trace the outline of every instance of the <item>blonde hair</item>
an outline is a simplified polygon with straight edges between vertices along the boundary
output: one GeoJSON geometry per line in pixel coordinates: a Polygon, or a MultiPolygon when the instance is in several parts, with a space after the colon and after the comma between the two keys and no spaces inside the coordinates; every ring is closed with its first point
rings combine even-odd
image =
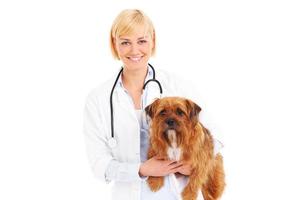
{"type": "Polygon", "coordinates": [[[137,27],[142,26],[146,27],[145,28],[145,33],[149,33],[151,37],[153,40],[153,44],[152,55],[154,55],[155,51],[156,44],[155,36],[155,32],[153,24],[149,17],[144,14],[141,10],[135,9],[127,9],[125,10],[124,10],[117,16],[112,25],[110,35],[110,45],[113,57],[117,59],[120,59],[118,55],[116,48],[115,50],[114,40],[122,35],[129,35],[133,33],[137,27]]]}

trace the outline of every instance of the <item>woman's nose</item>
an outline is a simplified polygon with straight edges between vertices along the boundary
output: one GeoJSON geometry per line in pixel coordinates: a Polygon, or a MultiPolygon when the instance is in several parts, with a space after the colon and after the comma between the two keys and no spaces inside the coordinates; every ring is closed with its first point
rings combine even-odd
{"type": "Polygon", "coordinates": [[[131,48],[131,52],[132,54],[137,53],[139,52],[139,48],[138,44],[132,44],[131,48]]]}

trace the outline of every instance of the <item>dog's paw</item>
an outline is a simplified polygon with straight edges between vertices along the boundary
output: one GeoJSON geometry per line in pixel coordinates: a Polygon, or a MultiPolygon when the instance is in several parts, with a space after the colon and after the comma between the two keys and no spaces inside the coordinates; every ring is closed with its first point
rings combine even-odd
{"type": "Polygon", "coordinates": [[[164,182],[164,177],[149,177],[147,180],[148,185],[151,190],[151,191],[155,192],[157,191],[163,186],[164,182]]]}

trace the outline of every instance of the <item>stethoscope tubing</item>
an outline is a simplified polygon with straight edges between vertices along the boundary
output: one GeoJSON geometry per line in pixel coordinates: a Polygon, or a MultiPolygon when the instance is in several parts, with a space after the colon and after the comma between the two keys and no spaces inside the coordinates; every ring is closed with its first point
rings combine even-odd
{"type": "MultiPolygon", "coordinates": [[[[111,124],[111,137],[109,141],[109,145],[112,147],[114,147],[116,145],[116,141],[114,137],[114,121],[113,104],[113,93],[120,76],[122,73],[124,68],[122,67],[118,74],[111,90],[110,97],[110,106],[111,124]]],[[[160,92],[160,96],[162,96],[163,91],[160,82],[156,79],[156,75],[154,67],[149,63],[147,64],[152,68],[153,74],[153,75],[152,79],[149,79],[143,86],[143,90],[145,89],[147,84],[152,81],[156,82],[158,84],[160,92]]]]}

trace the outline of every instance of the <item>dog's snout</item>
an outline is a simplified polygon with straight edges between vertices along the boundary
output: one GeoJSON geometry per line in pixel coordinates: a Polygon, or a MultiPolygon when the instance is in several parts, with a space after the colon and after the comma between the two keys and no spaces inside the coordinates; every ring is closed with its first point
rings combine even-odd
{"type": "Polygon", "coordinates": [[[174,126],[175,124],[175,120],[173,119],[168,119],[165,121],[168,126],[174,126]]]}

